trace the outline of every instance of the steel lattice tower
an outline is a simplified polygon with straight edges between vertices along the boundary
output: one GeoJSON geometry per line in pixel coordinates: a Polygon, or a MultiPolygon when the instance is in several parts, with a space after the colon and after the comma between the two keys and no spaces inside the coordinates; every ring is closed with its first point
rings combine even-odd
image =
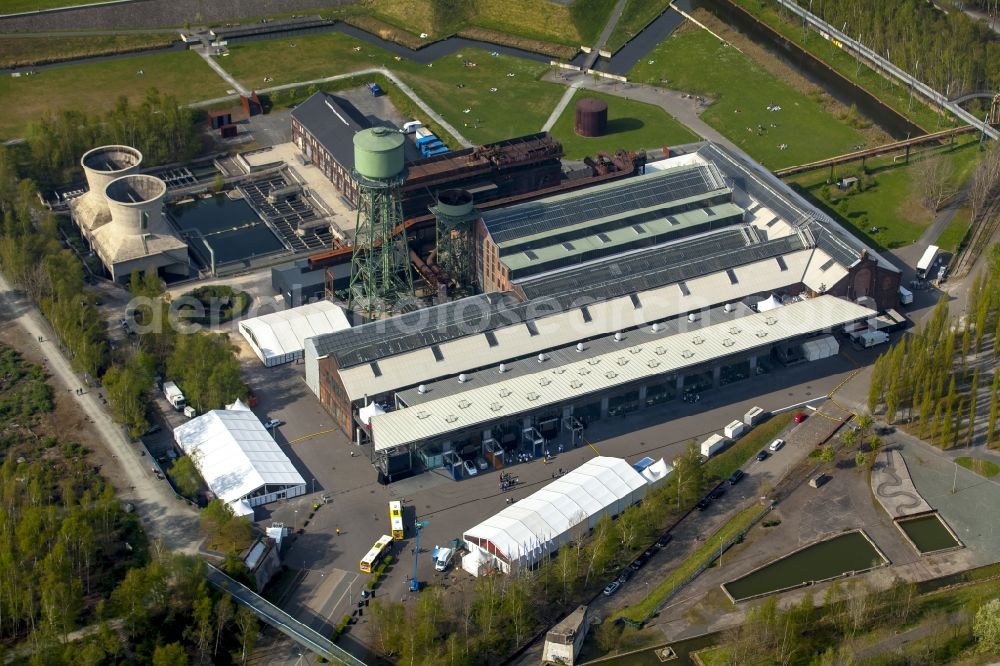
{"type": "Polygon", "coordinates": [[[462,289],[470,289],[475,281],[475,263],[472,224],[478,217],[478,213],[473,206],[472,194],[465,190],[453,189],[444,191],[439,194],[437,204],[429,207],[436,219],[436,234],[437,262],[462,289]]]}
{"type": "Polygon", "coordinates": [[[367,313],[369,317],[393,311],[399,301],[413,295],[413,287],[408,248],[405,234],[400,193],[405,179],[403,156],[403,135],[397,131],[377,127],[359,132],[354,136],[355,164],[353,175],[359,187],[359,193],[349,295],[349,305],[367,313]]]}

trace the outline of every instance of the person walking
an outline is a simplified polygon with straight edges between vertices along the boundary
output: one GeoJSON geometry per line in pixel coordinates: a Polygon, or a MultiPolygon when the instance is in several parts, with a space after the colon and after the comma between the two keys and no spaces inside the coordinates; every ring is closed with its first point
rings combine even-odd
{"type": "Polygon", "coordinates": [[[341,533],[341,531],[339,527],[335,530],[337,536],[339,536],[341,533]]]}

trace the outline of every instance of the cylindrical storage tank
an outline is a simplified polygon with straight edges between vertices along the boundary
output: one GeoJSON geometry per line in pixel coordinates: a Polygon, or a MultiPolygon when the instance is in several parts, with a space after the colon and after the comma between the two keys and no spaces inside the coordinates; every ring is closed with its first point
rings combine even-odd
{"type": "Polygon", "coordinates": [[[578,135],[588,137],[595,137],[602,136],[607,132],[608,112],[608,106],[606,101],[595,98],[585,98],[578,101],[575,108],[575,130],[578,135]]]}
{"type": "Polygon", "coordinates": [[[377,180],[394,178],[402,175],[404,170],[404,135],[397,131],[382,127],[375,127],[357,132],[353,137],[355,161],[355,169],[363,177],[377,180]]]}
{"type": "Polygon", "coordinates": [[[131,147],[120,145],[111,145],[95,148],[85,153],[81,158],[81,162],[88,185],[88,190],[102,196],[108,183],[123,176],[136,172],[139,168],[142,161],[142,156],[141,152],[131,147]]]}
{"type": "Polygon", "coordinates": [[[440,214],[450,217],[457,218],[464,218],[472,214],[473,210],[473,197],[471,193],[466,190],[460,189],[449,189],[443,191],[438,194],[437,210],[440,214]]]}
{"type": "Polygon", "coordinates": [[[140,174],[132,174],[112,180],[105,188],[105,195],[112,218],[111,223],[115,231],[123,235],[159,232],[162,224],[162,212],[163,200],[166,193],[166,183],[157,177],[140,174]]]}

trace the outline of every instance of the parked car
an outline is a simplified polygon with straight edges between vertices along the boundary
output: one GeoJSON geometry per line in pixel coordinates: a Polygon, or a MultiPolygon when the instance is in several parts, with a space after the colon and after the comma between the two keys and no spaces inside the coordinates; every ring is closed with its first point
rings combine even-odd
{"type": "Polygon", "coordinates": [[[660,548],[664,548],[672,539],[672,534],[664,534],[655,543],[656,547],[660,548]]]}
{"type": "Polygon", "coordinates": [[[642,556],[637,557],[632,563],[630,563],[628,568],[633,571],[637,571],[642,568],[646,562],[646,558],[642,556]]]}
{"type": "Polygon", "coordinates": [[[489,466],[487,460],[481,456],[477,456],[475,460],[477,466],[480,471],[484,471],[488,469],[489,466]]]}
{"type": "Polygon", "coordinates": [[[276,419],[270,419],[264,423],[264,428],[271,429],[276,428],[285,424],[284,420],[276,419]]]}
{"type": "Polygon", "coordinates": [[[621,584],[619,581],[615,580],[608,585],[604,588],[603,593],[606,596],[611,596],[620,588],[621,584]]]}
{"type": "Polygon", "coordinates": [[[465,460],[463,464],[465,471],[468,476],[474,476],[478,474],[478,471],[475,464],[473,460],[465,460]]]}
{"type": "Polygon", "coordinates": [[[876,434],[880,436],[884,436],[892,434],[895,432],[895,427],[891,426],[883,426],[885,427],[880,427],[875,430],[876,434]]]}
{"type": "Polygon", "coordinates": [[[153,424],[142,434],[146,435],[150,435],[154,434],[162,429],[162,426],[159,424],[153,424]]]}
{"type": "Polygon", "coordinates": [[[721,486],[711,492],[707,497],[711,500],[717,500],[724,496],[725,492],[725,488],[721,486]]]}
{"type": "Polygon", "coordinates": [[[631,569],[625,568],[621,573],[617,581],[620,584],[625,584],[631,577],[633,573],[631,569]]]}
{"type": "Polygon", "coordinates": [[[731,486],[736,485],[746,474],[740,469],[736,469],[730,477],[728,481],[731,486]]]}
{"type": "Polygon", "coordinates": [[[794,415],[794,422],[797,424],[801,424],[807,417],[804,412],[799,412],[794,415]]]}
{"type": "Polygon", "coordinates": [[[779,450],[784,447],[785,441],[779,438],[773,441],[768,447],[771,452],[775,452],[779,450]]]}
{"type": "Polygon", "coordinates": [[[702,499],[696,504],[696,508],[700,511],[705,511],[711,503],[711,499],[708,497],[702,499]]]}
{"type": "Polygon", "coordinates": [[[759,461],[763,461],[767,458],[769,454],[766,450],[760,450],[756,456],[756,460],[759,461]]]}

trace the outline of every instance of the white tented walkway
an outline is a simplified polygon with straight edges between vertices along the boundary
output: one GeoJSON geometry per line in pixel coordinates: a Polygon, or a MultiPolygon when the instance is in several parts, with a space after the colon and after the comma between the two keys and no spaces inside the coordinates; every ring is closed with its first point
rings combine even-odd
{"type": "Polygon", "coordinates": [[[509,572],[512,567],[531,566],[563,544],[585,533],[606,515],[615,516],[644,497],[648,487],[664,480],[669,472],[669,466],[661,460],[651,466],[649,479],[622,458],[596,457],[536,492],[465,532],[463,538],[471,551],[463,558],[462,567],[477,576],[492,570],[509,572]]]}
{"type": "Polygon", "coordinates": [[[324,300],[242,321],[239,325],[239,329],[261,361],[268,367],[290,362],[303,357],[305,339],[350,328],[350,324],[343,310],[332,302],[324,300]]]}
{"type": "Polygon", "coordinates": [[[238,401],[224,410],[214,410],[191,420],[174,429],[174,439],[184,453],[190,456],[213,494],[232,506],[237,515],[245,514],[247,508],[305,494],[306,483],[254,413],[238,401]]]}

